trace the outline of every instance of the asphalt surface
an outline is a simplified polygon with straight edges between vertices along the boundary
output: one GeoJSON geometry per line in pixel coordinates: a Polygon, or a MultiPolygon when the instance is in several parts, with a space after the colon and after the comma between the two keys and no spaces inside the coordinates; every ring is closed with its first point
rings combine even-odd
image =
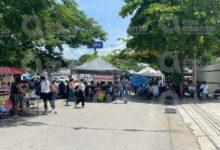
{"type": "Polygon", "coordinates": [[[195,137],[188,126],[183,121],[178,111],[177,114],[165,114],[165,106],[161,104],[155,104],[151,102],[135,101],[127,103],[129,104],[124,104],[120,101],[106,104],[107,103],[87,103],[85,108],[73,108],[73,106],[65,106],[65,102],[61,100],[56,102],[58,114],[49,113],[46,115],[41,114],[32,116],[5,119],[0,122],[0,150],[193,150],[200,149],[195,137]]]}

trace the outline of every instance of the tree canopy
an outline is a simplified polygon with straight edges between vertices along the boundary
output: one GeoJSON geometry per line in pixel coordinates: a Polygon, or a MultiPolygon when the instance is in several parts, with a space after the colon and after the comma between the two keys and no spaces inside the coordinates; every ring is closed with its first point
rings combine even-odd
{"type": "Polygon", "coordinates": [[[210,0],[159,0],[155,1],[147,0],[125,0],[125,5],[121,8],[120,14],[123,18],[132,15],[131,21],[128,29],[128,33],[131,38],[127,42],[127,46],[133,50],[138,51],[147,51],[151,53],[157,53],[158,57],[165,52],[170,51],[174,52],[183,58],[196,58],[201,61],[209,61],[215,57],[219,52],[220,35],[219,22],[219,13],[220,1],[210,0]]]}
{"type": "Polygon", "coordinates": [[[63,45],[66,44],[73,48],[77,48],[84,45],[90,45],[96,40],[106,40],[106,34],[102,28],[96,21],[91,18],[88,18],[83,11],[79,10],[77,5],[74,0],[62,0],[60,3],[55,0],[23,0],[19,1],[15,0],[2,0],[0,3],[0,51],[0,66],[21,66],[23,58],[25,58],[31,55],[34,59],[38,58],[44,62],[53,60],[66,62],[62,55],[63,51],[63,45]]]}

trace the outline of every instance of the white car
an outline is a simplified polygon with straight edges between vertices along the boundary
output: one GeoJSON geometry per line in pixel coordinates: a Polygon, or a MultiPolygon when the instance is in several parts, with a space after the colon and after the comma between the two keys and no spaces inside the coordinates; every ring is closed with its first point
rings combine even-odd
{"type": "Polygon", "coordinates": [[[67,83],[69,81],[69,77],[61,76],[56,76],[53,78],[57,81],[61,82],[61,81],[65,83],[67,83]]]}

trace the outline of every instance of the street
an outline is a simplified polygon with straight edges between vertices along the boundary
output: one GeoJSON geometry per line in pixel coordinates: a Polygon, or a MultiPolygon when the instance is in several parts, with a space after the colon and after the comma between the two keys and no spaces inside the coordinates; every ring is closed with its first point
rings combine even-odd
{"type": "Polygon", "coordinates": [[[183,1],[177,0],[160,1],[134,0],[29,0],[0,0],[0,9],[0,150],[220,150],[220,64],[220,31],[219,20],[220,0],[187,0],[183,1]]]}
{"type": "Polygon", "coordinates": [[[65,103],[62,99],[57,102],[57,114],[53,114],[24,117],[12,118],[2,120],[0,124],[0,132],[1,136],[0,145],[1,145],[0,149],[15,150],[78,150],[160,150],[193,150],[200,149],[196,139],[182,119],[178,112],[175,114],[165,114],[165,107],[169,107],[161,104],[156,104],[152,102],[134,101],[124,104],[120,101],[106,104],[107,103],[87,103],[85,108],[73,108],[73,106],[64,106],[65,103]]]}

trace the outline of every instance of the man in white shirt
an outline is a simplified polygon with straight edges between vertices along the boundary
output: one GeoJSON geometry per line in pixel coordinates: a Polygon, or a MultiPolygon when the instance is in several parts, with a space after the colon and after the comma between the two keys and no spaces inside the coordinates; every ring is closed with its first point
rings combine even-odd
{"type": "Polygon", "coordinates": [[[40,83],[41,87],[41,93],[49,93],[52,91],[50,90],[51,82],[50,81],[43,79],[41,79],[41,85],[40,83]]]}
{"type": "Polygon", "coordinates": [[[79,90],[82,90],[84,93],[85,89],[84,80],[82,78],[79,84],[79,90]]]}
{"type": "Polygon", "coordinates": [[[45,114],[48,109],[47,102],[49,99],[51,106],[51,107],[54,111],[55,106],[53,106],[53,103],[51,101],[52,95],[50,87],[51,87],[51,82],[49,80],[45,80],[47,79],[43,76],[42,75],[40,79],[41,81],[40,85],[41,87],[41,96],[44,102],[44,112],[45,114]]]}
{"type": "Polygon", "coordinates": [[[82,103],[82,107],[86,106],[85,105],[85,88],[84,81],[82,78],[78,86],[79,88],[78,94],[78,98],[77,99],[79,100],[76,100],[75,105],[76,108],[77,106],[80,102],[82,103]]]}

